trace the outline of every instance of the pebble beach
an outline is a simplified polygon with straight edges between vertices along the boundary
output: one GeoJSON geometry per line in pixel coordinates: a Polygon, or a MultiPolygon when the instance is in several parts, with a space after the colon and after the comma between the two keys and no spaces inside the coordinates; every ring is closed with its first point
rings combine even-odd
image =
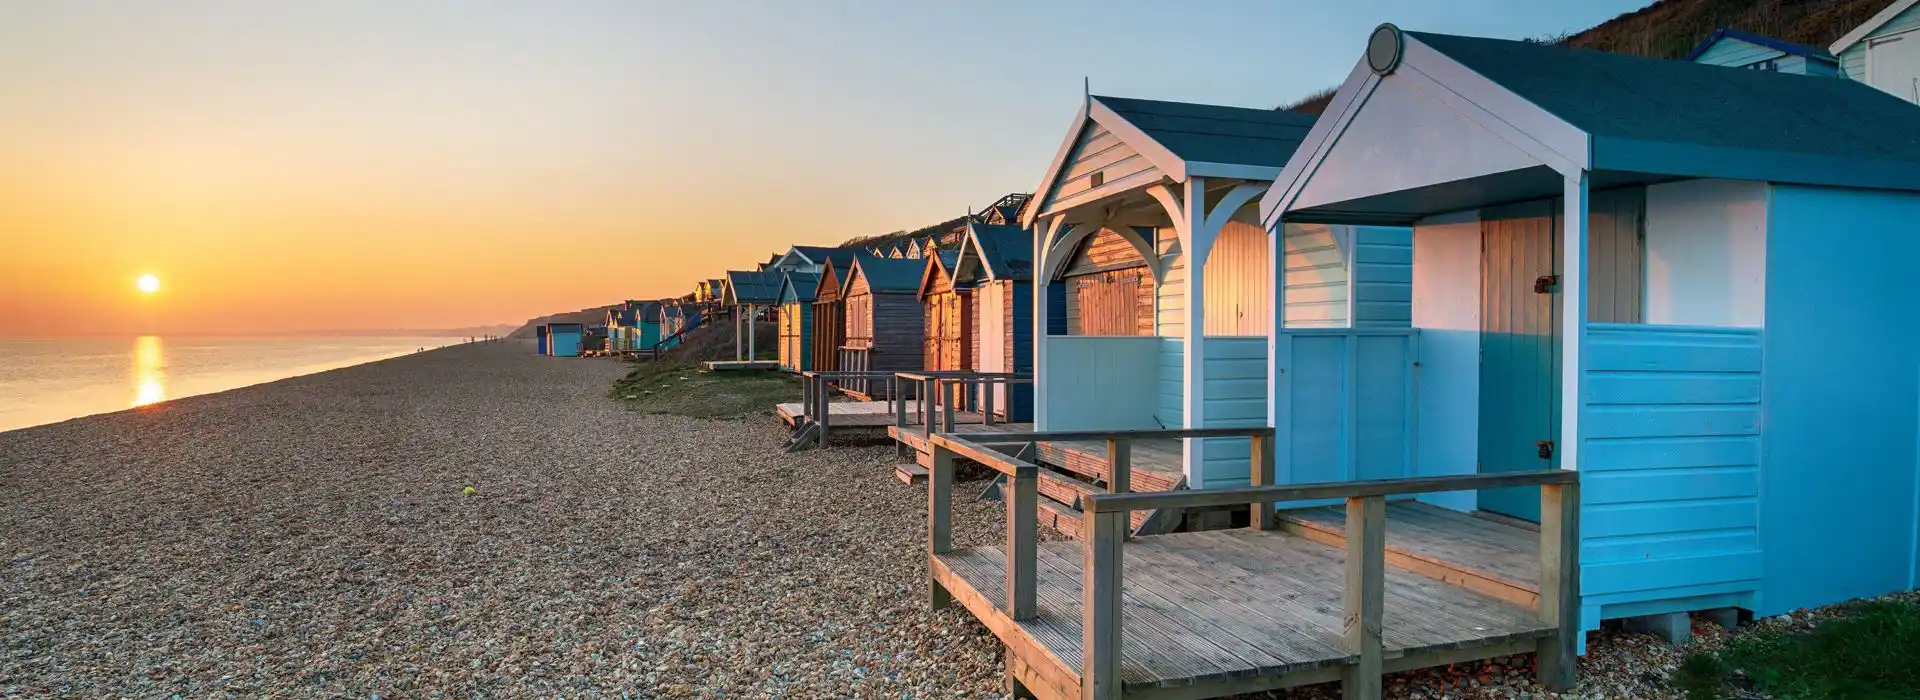
{"type": "MultiPolygon", "coordinates": [[[[892,448],[874,445],[785,454],[782,431],[770,416],[732,422],[632,412],[606,394],[626,366],[614,360],[539,358],[522,342],[457,346],[258,386],[0,434],[0,697],[1000,698],[1000,647],[988,631],[959,610],[925,609],[924,492],[891,479],[892,448]]],[[[1661,680],[1681,655],[1642,636],[1601,633],[1583,664],[1581,697],[1670,697],[1661,680]]],[[[1400,698],[1550,698],[1531,682],[1530,659],[1515,659],[1392,676],[1387,694],[1400,698]]],[[[962,484],[955,502],[956,544],[986,544],[1003,538],[1002,506],[972,501],[977,482],[962,484]]],[[[1258,697],[1337,698],[1337,687],[1321,686],[1258,697]]]]}

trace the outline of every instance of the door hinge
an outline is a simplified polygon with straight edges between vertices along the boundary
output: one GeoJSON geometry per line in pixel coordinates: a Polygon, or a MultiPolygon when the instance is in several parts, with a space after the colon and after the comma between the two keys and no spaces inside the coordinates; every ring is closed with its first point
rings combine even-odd
{"type": "Polygon", "coordinates": [[[1537,454],[1539,458],[1545,460],[1552,460],[1554,454],[1555,442],[1551,440],[1536,441],[1537,454]]]}
{"type": "Polygon", "coordinates": [[[1560,275],[1544,275],[1536,278],[1534,285],[1534,292],[1542,294],[1552,293],[1558,291],[1558,287],[1560,280],[1560,275]]]}

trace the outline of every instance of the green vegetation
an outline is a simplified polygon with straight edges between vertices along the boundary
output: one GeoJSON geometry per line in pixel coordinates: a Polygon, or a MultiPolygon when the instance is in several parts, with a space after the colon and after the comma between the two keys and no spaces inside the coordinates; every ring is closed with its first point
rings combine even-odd
{"type": "Polygon", "coordinates": [[[1723,700],[1752,697],[1765,697],[1783,700],[1920,700],[1920,627],[1920,604],[1882,599],[1845,605],[1836,618],[1823,622],[1809,632],[1760,629],[1734,638],[1720,653],[1698,653],[1684,661],[1674,680],[1689,700],[1723,700]]]}
{"type": "Polygon", "coordinates": [[[634,410],[654,414],[665,414],[714,419],[727,419],[770,415],[777,403],[798,402],[801,394],[798,380],[787,374],[771,372],[707,372],[696,363],[654,363],[642,362],[626,376],[616,381],[609,395],[634,410]]]}

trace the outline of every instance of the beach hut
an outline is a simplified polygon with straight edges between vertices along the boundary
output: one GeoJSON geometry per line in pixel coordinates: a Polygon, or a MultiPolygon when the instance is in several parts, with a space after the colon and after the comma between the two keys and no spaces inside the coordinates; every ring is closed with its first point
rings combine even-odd
{"type": "Polygon", "coordinates": [[[632,341],[631,332],[636,323],[630,301],[619,305],[609,307],[604,314],[604,322],[607,329],[607,341],[603,350],[609,354],[628,352],[632,351],[632,341]]]}
{"type": "Polygon", "coordinates": [[[579,323],[552,323],[547,326],[547,355],[555,357],[577,357],[581,355],[586,334],[586,327],[579,323]]]}
{"type": "MultiPolygon", "coordinates": [[[[1035,424],[1041,431],[1240,427],[1264,424],[1263,390],[1272,298],[1268,236],[1258,223],[1255,201],[1298,147],[1315,117],[1293,112],[1093,95],[1086,98],[1022,217],[1022,227],[1035,232],[1039,261],[1033,284],[1045,294],[1035,306],[1035,424]]],[[[1409,236],[1407,229],[1304,224],[1287,228],[1278,248],[1286,253],[1288,279],[1312,288],[1289,299],[1284,320],[1289,326],[1406,326],[1409,236]]],[[[1136,463],[1173,475],[1171,483],[1201,489],[1246,483],[1247,438],[1160,442],[1136,454],[1136,463]]]]}
{"type": "MultiPolygon", "coordinates": [[[[923,270],[922,263],[916,260],[871,258],[860,255],[851,263],[839,293],[844,325],[844,344],[838,350],[838,370],[859,372],[896,372],[920,370],[924,351],[922,336],[924,330],[922,309],[916,295],[923,270]]],[[[842,386],[852,394],[867,398],[880,398],[885,392],[885,383],[862,380],[854,380],[842,386]]]]}
{"type": "Polygon", "coordinates": [[[1897,0],[1830,46],[1831,53],[1837,57],[1841,74],[1848,79],[1865,83],[1909,102],[1920,103],[1920,32],[1920,0],[1897,0]]]}
{"type": "MultiPolygon", "coordinates": [[[[708,363],[714,369],[757,369],[778,366],[772,362],[762,363],[757,356],[757,325],[763,311],[778,304],[780,289],[784,276],[780,271],[728,271],[721,301],[721,305],[731,310],[736,324],[735,361],[731,363],[708,363]]],[[[777,262],[780,256],[776,255],[769,265],[777,262]]]]}
{"type": "Polygon", "coordinates": [[[923,346],[922,369],[930,371],[973,371],[977,345],[981,341],[976,334],[972,287],[956,284],[952,272],[958,264],[959,251],[936,251],[926,257],[917,293],[922,309],[923,322],[922,341],[923,346]]]}
{"type": "Polygon", "coordinates": [[[656,345],[664,336],[661,329],[661,301],[628,301],[634,325],[629,330],[631,350],[635,352],[652,353],[656,345]]]}
{"type": "MultiPolygon", "coordinates": [[[[1738,608],[1763,616],[1916,587],[1920,333],[1910,319],[1920,280],[1906,269],[1920,254],[1920,109],[1853,81],[1817,80],[1517,42],[1400,31],[1388,24],[1375,31],[1366,53],[1260,204],[1267,227],[1298,221],[1412,226],[1412,332],[1418,335],[1418,371],[1366,358],[1383,347],[1377,337],[1276,332],[1268,400],[1280,483],[1561,469],[1579,474],[1577,611],[1584,630],[1612,618],[1634,618],[1683,636],[1687,611],[1738,608]],[[1324,369],[1345,366],[1345,382],[1309,381],[1324,369]],[[1357,345],[1360,357],[1341,366],[1329,351],[1357,345]],[[1725,114],[1768,114],[1766,120],[1727,120],[1725,114]]],[[[1546,523],[1537,489],[1493,489],[1420,499],[1435,508],[1546,523]]]]}
{"type": "MultiPolygon", "coordinates": [[[[841,264],[830,260],[822,266],[814,293],[810,355],[816,370],[829,371],[841,369],[839,362],[840,349],[845,343],[845,317],[841,282],[851,267],[851,260],[841,264]]],[[[879,258],[862,254],[862,258],[868,257],[879,258]]]]}
{"type": "Polygon", "coordinates": [[[548,355],[549,342],[550,338],[548,325],[543,324],[535,326],[536,344],[536,354],[548,355]]]}
{"type": "Polygon", "coordinates": [[[1824,49],[1784,41],[1731,28],[1721,28],[1710,35],[1687,54],[1682,60],[1705,64],[1756,70],[1837,78],[1839,72],[1838,58],[1824,49]]]}
{"type": "Polygon", "coordinates": [[[815,369],[812,342],[814,327],[814,304],[821,274],[794,270],[784,274],[779,297],[779,362],[782,369],[792,372],[801,372],[815,369]]]}
{"type": "MultiPolygon", "coordinates": [[[[974,347],[972,369],[979,372],[1031,374],[1033,370],[1033,235],[1016,226],[969,222],[952,273],[955,286],[971,289],[974,347]]],[[[995,384],[993,407],[1001,422],[1031,422],[1032,386],[995,384]]]]}
{"type": "Polygon", "coordinates": [[[910,239],[905,243],[904,258],[917,260],[924,259],[925,252],[919,239],[910,239]]]}

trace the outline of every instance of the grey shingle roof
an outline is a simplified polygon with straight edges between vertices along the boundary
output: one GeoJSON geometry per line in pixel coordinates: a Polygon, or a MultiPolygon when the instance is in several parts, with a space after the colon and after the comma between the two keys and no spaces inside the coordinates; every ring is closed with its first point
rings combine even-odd
{"type": "Polygon", "coordinates": [[[904,259],[880,258],[861,254],[853,264],[859,268],[860,274],[866,278],[869,289],[876,293],[899,292],[917,292],[923,274],[925,261],[917,259],[904,259]]]}
{"type": "Polygon", "coordinates": [[[1808,183],[1920,189],[1920,108],[1855,81],[1761,71],[1749,71],[1504,40],[1409,32],[1410,36],[1592,136],[1593,169],[1808,183]]]}
{"type": "Polygon", "coordinates": [[[978,253],[996,279],[1030,280],[1033,268],[1033,236],[1026,230],[1015,226],[983,224],[971,224],[972,237],[978,242],[978,253]]]}
{"type": "Polygon", "coordinates": [[[727,285],[737,303],[769,303],[777,301],[783,279],[782,275],[776,272],[754,271],[727,271],[727,285]]]}
{"type": "Polygon", "coordinates": [[[1286,111],[1172,102],[1143,99],[1098,96],[1094,97],[1185,161],[1284,167],[1315,121],[1316,116],[1286,111]]]}
{"type": "Polygon", "coordinates": [[[811,302],[817,299],[817,289],[821,274],[796,271],[790,271],[785,274],[785,278],[779,296],[784,300],[788,293],[787,289],[791,289],[795,300],[802,302],[811,302]]]}

